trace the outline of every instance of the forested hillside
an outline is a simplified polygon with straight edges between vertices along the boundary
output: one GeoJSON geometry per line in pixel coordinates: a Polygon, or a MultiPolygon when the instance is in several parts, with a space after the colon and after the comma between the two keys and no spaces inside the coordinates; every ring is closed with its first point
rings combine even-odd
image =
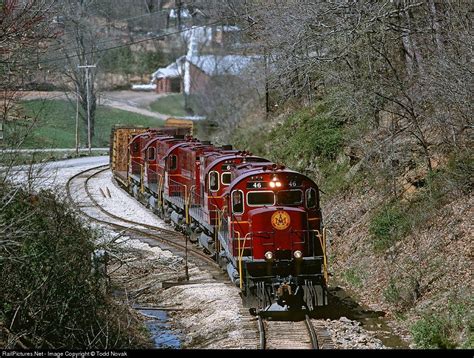
{"type": "Polygon", "coordinates": [[[217,7],[208,1],[200,1],[218,18],[230,19],[244,29],[250,50],[265,59],[265,70],[258,72],[265,91],[260,91],[260,106],[253,107],[231,95],[233,107],[242,109],[234,121],[213,135],[310,175],[321,186],[325,223],[331,234],[331,259],[334,282],[351,289],[366,303],[389,312],[402,332],[409,333],[417,347],[472,347],[472,291],[472,192],[473,188],[472,117],[473,69],[472,2],[427,0],[418,2],[404,1],[353,2],[293,1],[278,2],[268,1],[249,2],[227,1],[217,7]]]}

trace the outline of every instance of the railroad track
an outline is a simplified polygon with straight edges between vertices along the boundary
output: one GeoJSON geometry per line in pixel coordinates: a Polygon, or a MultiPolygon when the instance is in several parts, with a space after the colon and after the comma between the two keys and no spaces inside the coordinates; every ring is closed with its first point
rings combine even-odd
{"type": "Polygon", "coordinates": [[[109,169],[107,164],[82,171],[71,177],[66,184],[66,190],[67,196],[71,203],[79,210],[81,214],[93,221],[119,231],[133,234],[139,238],[161,242],[160,247],[163,249],[167,249],[180,256],[187,255],[196,259],[192,262],[202,267],[204,262],[207,269],[214,269],[214,274],[221,276],[221,272],[220,268],[214,260],[199,249],[186,240],[185,236],[179,232],[135,221],[120,217],[104,209],[98,202],[91,191],[89,181],[109,169]]]}
{"type": "Polygon", "coordinates": [[[306,314],[305,319],[301,321],[269,321],[264,319],[258,315],[259,349],[334,349],[335,347],[325,326],[321,321],[316,321],[316,325],[313,324],[313,320],[306,314]],[[302,333],[306,331],[306,336],[302,333]]]}

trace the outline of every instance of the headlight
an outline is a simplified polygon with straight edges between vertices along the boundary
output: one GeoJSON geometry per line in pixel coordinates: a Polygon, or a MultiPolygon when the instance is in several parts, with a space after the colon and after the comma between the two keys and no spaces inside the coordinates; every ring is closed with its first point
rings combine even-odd
{"type": "Polygon", "coordinates": [[[272,260],[273,258],[273,253],[271,251],[267,251],[264,256],[265,256],[265,259],[268,260],[272,260]]]}
{"type": "Polygon", "coordinates": [[[300,250],[296,250],[293,255],[294,255],[295,259],[301,259],[303,255],[301,251],[300,250]]]}

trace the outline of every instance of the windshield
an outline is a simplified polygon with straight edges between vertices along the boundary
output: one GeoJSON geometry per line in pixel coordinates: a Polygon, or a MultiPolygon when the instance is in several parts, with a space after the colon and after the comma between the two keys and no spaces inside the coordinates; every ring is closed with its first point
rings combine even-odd
{"type": "Polygon", "coordinates": [[[258,192],[248,192],[247,197],[247,202],[249,206],[257,206],[270,205],[274,205],[275,203],[274,193],[271,191],[260,191],[258,192]]]}
{"type": "Polygon", "coordinates": [[[302,200],[303,192],[300,190],[283,190],[277,193],[277,201],[278,205],[297,205],[302,204],[302,200]]]}

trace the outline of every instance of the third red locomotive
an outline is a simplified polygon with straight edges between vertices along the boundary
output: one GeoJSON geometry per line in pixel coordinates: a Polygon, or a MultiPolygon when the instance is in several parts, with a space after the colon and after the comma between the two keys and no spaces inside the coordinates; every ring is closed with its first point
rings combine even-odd
{"type": "Polygon", "coordinates": [[[325,232],[322,223],[318,186],[305,175],[244,151],[235,150],[228,146],[216,146],[188,135],[189,127],[166,127],[157,129],[115,127],[112,132],[111,151],[111,167],[115,178],[136,198],[146,202],[152,210],[164,219],[172,221],[177,228],[189,234],[191,241],[196,242],[218,262],[220,266],[228,272],[230,279],[240,287],[244,301],[255,313],[262,314],[276,308],[314,310],[319,306],[327,305],[327,283],[328,275],[325,232]]]}

